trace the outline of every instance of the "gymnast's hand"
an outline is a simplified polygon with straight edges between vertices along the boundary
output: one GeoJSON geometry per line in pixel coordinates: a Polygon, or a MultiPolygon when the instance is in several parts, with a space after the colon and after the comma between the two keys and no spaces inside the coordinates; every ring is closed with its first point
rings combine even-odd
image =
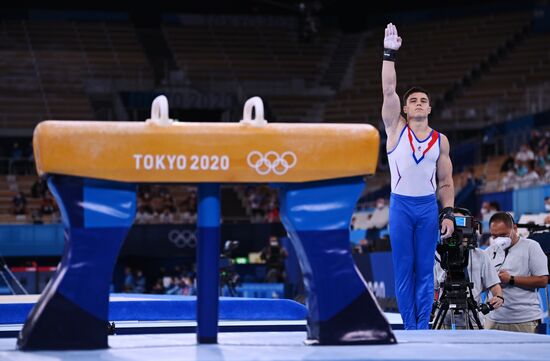
{"type": "Polygon", "coordinates": [[[443,221],[441,223],[441,238],[444,239],[450,237],[454,231],[454,224],[452,220],[448,219],[443,219],[443,221]]]}
{"type": "Polygon", "coordinates": [[[402,40],[398,35],[396,27],[391,23],[389,23],[385,29],[384,48],[389,49],[398,50],[402,44],[402,40]]]}

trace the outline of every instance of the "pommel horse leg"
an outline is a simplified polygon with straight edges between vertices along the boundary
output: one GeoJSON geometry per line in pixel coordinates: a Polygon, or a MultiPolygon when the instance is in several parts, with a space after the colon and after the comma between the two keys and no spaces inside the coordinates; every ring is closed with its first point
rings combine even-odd
{"type": "Polygon", "coordinates": [[[109,292],[113,270],[121,246],[134,220],[136,209],[136,185],[132,184],[97,180],[66,176],[53,175],[48,178],[49,187],[58,203],[62,213],[65,231],[65,246],[61,262],[55,274],[29,315],[18,338],[17,347],[21,350],[45,350],[96,349],[107,348],[109,292]]]}
{"type": "Polygon", "coordinates": [[[396,343],[396,339],[386,318],[356,267],[350,253],[349,223],[357,200],[364,186],[363,177],[355,177],[342,179],[304,183],[288,183],[280,186],[281,218],[288,232],[299,259],[307,291],[308,325],[308,339],[310,343],[326,345],[347,344],[389,344],[396,343]]]}

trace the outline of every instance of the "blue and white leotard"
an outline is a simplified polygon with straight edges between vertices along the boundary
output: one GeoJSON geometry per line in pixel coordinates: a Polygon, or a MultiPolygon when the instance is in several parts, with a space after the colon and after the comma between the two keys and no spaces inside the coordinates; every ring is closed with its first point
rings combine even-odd
{"type": "Polygon", "coordinates": [[[439,235],[438,208],[436,196],[437,182],[436,167],[440,152],[440,134],[434,129],[426,139],[419,140],[407,124],[401,132],[397,145],[387,154],[391,173],[391,189],[389,225],[395,281],[395,287],[398,305],[406,329],[428,329],[433,299],[433,271],[435,250],[439,235]]]}

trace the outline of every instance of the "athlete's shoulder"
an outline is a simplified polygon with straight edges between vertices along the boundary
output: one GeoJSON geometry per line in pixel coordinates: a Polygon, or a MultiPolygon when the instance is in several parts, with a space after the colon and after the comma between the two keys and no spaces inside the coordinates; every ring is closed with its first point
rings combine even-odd
{"type": "Polygon", "coordinates": [[[439,133],[439,138],[440,148],[443,150],[449,150],[450,148],[450,144],[448,139],[446,135],[441,133],[439,133]]]}

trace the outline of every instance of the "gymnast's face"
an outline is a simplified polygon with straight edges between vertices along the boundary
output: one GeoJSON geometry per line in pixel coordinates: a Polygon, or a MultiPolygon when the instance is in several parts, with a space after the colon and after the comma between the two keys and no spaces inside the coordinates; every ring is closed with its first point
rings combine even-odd
{"type": "Polygon", "coordinates": [[[407,102],[404,106],[404,113],[407,114],[407,119],[418,120],[422,120],[426,119],[431,112],[430,102],[428,97],[425,93],[419,92],[414,92],[416,93],[411,93],[407,99],[407,102]]]}

